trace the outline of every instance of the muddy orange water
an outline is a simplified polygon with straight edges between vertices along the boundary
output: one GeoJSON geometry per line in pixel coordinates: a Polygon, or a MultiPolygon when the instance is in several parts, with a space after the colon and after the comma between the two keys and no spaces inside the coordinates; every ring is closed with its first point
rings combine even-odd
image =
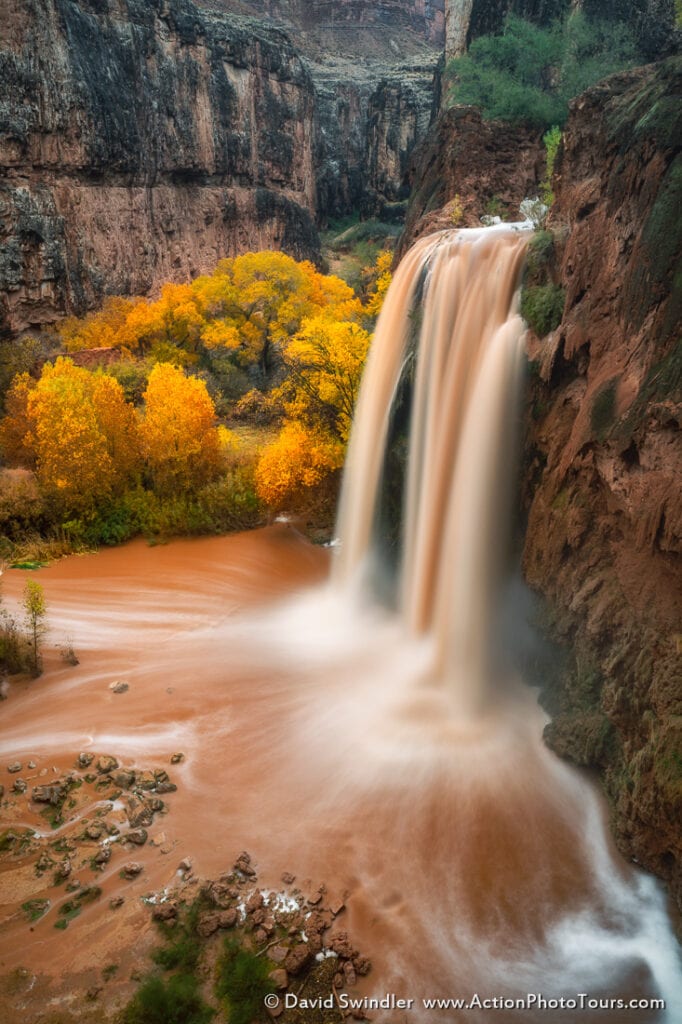
{"type": "MultiPolygon", "coordinates": [[[[179,789],[165,798],[170,811],[149,830],[162,844],[134,851],[145,871],[132,883],[118,878],[126,855],[116,850],[102,875],[90,880],[126,897],[124,908],[112,914],[105,898],[86,908],[64,934],[54,929],[56,905],[32,927],[16,909],[26,898],[56,893],[45,883],[5,868],[0,878],[3,974],[21,965],[38,974],[45,1007],[68,1006],[72,988],[111,961],[135,964],[150,945],[149,912],[139,897],[173,883],[180,858],[191,856],[197,876],[211,877],[230,868],[240,850],[250,851],[262,885],[279,888],[283,870],[347,897],[343,924],[375,966],[359,991],[378,998],[388,993],[417,1000],[412,1009],[372,1017],[392,1021],[679,1020],[679,961],[659,886],[617,858],[607,839],[602,806],[588,781],[545,751],[541,741],[543,718],[531,693],[517,680],[475,724],[461,724],[445,692],[425,682],[426,645],[406,639],[394,617],[347,600],[325,581],[330,553],[307,543],[286,524],[251,533],[148,547],[141,541],[93,555],[68,558],[33,575],[45,588],[53,645],[70,636],[81,664],[68,668],[52,653],[42,679],[13,686],[2,706],[1,776],[7,790],[13,778],[4,769],[14,759],[37,767],[21,773],[32,786],[43,770],[71,768],[80,751],[115,754],[124,766],[167,767],[179,789]],[[653,1011],[453,1011],[420,1009],[422,998],[472,997],[524,996],[666,997],[669,1016],[653,1011]],[[129,683],[128,692],[113,695],[109,687],[116,679],[129,683]],[[169,768],[172,753],[184,752],[185,762],[169,768]]],[[[17,797],[14,807],[2,807],[3,822],[39,823],[28,797],[17,797]]],[[[10,605],[19,597],[28,573],[12,570],[4,574],[4,596],[10,605]]]]}

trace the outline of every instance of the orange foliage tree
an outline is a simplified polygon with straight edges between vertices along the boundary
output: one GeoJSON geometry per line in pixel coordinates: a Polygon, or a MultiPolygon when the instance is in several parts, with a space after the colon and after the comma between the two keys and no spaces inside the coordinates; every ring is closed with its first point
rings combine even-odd
{"type": "Polygon", "coordinates": [[[282,508],[290,499],[304,488],[312,488],[318,485],[332,472],[341,468],[344,456],[344,445],[321,430],[309,427],[297,421],[288,421],[283,427],[275,441],[265,447],[256,466],[255,475],[256,488],[259,498],[272,508],[282,508]]]}
{"type": "Polygon", "coordinates": [[[234,352],[243,365],[256,363],[266,379],[272,367],[273,351],[296,332],[305,318],[325,308],[341,318],[360,314],[361,307],[351,288],[338,278],[322,275],[308,261],[298,262],[283,253],[264,251],[221,261],[213,275],[199,278],[191,286],[207,325],[202,329],[202,341],[207,348],[223,347],[234,352]]]}
{"type": "Polygon", "coordinates": [[[220,435],[216,426],[215,407],[204,382],[195,377],[186,377],[182,370],[168,363],[157,363],[152,370],[144,396],[144,415],[140,424],[142,449],[154,489],[161,495],[187,492],[218,476],[222,463],[220,435]]]}
{"type": "Polygon", "coordinates": [[[70,359],[60,358],[54,363],[44,365],[40,378],[27,393],[26,417],[30,427],[24,438],[24,444],[32,453],[41,490],[66,510],[80,512],[91,510],[104,499],[122,493],[135,477],[139,469],[137,422],[134,410],[126,402],[120,385],[111,378],[74,366],[70,359]]]}

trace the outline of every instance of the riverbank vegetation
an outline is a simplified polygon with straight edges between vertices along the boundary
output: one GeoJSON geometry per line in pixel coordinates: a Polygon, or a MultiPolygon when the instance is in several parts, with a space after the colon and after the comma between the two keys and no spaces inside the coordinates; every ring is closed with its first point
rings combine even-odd
{"type": "Polygon", "coordinates": [[[1,469],[0,528],[5,558],[44,557],[74,549],[121,542],[140,533],[152,538],[227,531],[257,525],[268,512],[292,507],[299,501],[317,502],[330,516],[362,370],[372,330],[390,280],[391,253],[380,251],[354,288],[339,277],[320,273],[313,265],[276,252],[249,253],[221,261],[212,274],[202,275],[190,284],[167,284],[156,299],[110,297],[99,311],[82,318],[68,317],[58,326],[50,352],[45,353],[45,339],[26,339],[15,354],[15,373],[5,378],[0,436],[1,469]]]}
{"type": "Polygon", "coordinates": [[[450,81],[449,103],[481,106],[485,119],[530,123],[545,128],[565,124],[570,100],[607,75],[646,62],[639,50],[634,33],[628,25],[616,19],[589,17],[576,10],[563,20],[556,20],[544,28],[513,14],[508,15],[502,34],[482,36],[474,40],[466,54],[450,62],[447,70],[450,81]]]}
{"type": "MultiPolygon", "coordinates": [[[[23,622],[18,621],[16,617],[2,606],[2,594],[0,590],[0,673],[10,674],[24,672],[36,678],[42,673],[42,658],[41,651],[42,643],[49,630],[47,619],[47,610],[42,586],[34,580],[28,580],[25,585],[22,603],[23,622]]],[[[63,657],[74,665],[78,662],[70,642],[64,649],[63,657]]],[[[0,690],[0,700],[5,695],[0,690]]]]}

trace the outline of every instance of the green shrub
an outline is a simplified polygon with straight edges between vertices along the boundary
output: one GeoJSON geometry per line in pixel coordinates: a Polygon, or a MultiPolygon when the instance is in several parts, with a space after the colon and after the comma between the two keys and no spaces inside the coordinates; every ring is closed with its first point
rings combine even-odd
{"type": "Polygon", "coordinates": [[[151,977],[144,983],[122,1013],[119,1024],[209,1024],[216,1012],[205,1003],[200,993],[197,979],[189,974],[182,973],[171,976],[168,980],[158,977],[151,977]]]}
{"type": "Polygon", "coordinates": [[[578,12],[543,29],[515,15],[508,15],[502,35],[480,37],[473,41],[467,54],[451,62],[448,71],[454,81],[448,98],[450,103],[471,104],[482,107],[484,118],[528,123],[547,128],[565,124],[569,100],[606,75],[636,64],[639,58],[634,37],[627,26],[617,21],[588,19],[578,12]]]}
{"type": "Polygon", "coordinates": [[[152,952],[152,960],[166,970],[180,969],[185,973],[192,973],[198,965],[201,953],[201,945],[197,930],[198,919],[202,904],[200,897],[192,905],[172,927],[164,922],[159,923],[159,927],[166,940],[166,945],[158,948],[152,952]]]}
{"type": "Polygon", "coordinates": [[[223,952],[217,964],[216,995],[227,1004],[229,1024],[249,1024],[262,1013],[264,997],[275,990],[268,978],[270,966],[267,960],[241,947],[235,939],[229,938],[225,940],[223,952]]]}
{"type": "Polygon", "coordinates": [[[551,283],[541,285],[532,285],[523,288],[521,299],[521,314],[532,329],[539,337],[543,337],[559,325],[562,318],[565,299],[565,294],[562,288],[551,283]]]}
{"type": "Polygon", "coordinates": [[[534,283],[540,283],[538,277],[546,272],[553,260],[554,254],[554,236],[552,232],[547,230],[541,230],[534,233],[528,245],[526,260],[526,274],[529,280],[534,283]]]}

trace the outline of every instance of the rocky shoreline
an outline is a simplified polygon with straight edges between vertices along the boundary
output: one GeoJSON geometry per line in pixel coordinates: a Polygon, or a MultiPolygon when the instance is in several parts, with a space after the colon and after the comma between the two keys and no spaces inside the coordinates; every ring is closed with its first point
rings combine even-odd
{"type": "MultiPolygon", "coordinates": [[[[336,995],[369,973],[371,965],[339,923],[346,909],[347,893],[331,894],[325,885],[298,881],[292,873],[283,872],[278,890],[259,885],[256,866],[247,852],[239,853],[230,869],[213,879],[199,878],[188,855],[176,862],[170,856],[177,845],[165,820],[170,810],[165,798],[178,789],[165,767],[141,769],[124,765],[115,755],[80,752],[73,768],[61,772],[36,758],[7,764],[8,781],[0,787],[0,899],[4,927],[10,927],[18,940],[40,927],[45,942],[48,921],[60,931],[79,926],[76,919],[89,916],[100,938],[132,915],[140,940],[122,951],[103,947],[101,978],[94,971],[52,978],[26,950],[28,963],[0,977],[0,1011],[19,1014],[25,1022],[42,1019],[41,1006],[68,1004],[68,1020],[114,1019],[154,965],[144,968],[145,956],[154,950],[155,924],[166,938],[191,926],[191,936],[202,960],[199,974],[209,1000],[212,990],[210,980],[218,955],[219,939],[229,933],[241,948],[268,964],[267,982],[279,1001],[262,1016],[288,1022],[320,1020],[319,1012],[285,1008],[285,993],[296,992],[297,1002],[334,996],[334,1005],[325,1010],[325,1022],[344,1020],[336,995]],[[133,884],[145,881],[152,856],[167,856],[166,884],[149,889],[133,884]]],[[[180,765],[185,757],[179,751],[170,757],[170,766],[180,765]]]]}

